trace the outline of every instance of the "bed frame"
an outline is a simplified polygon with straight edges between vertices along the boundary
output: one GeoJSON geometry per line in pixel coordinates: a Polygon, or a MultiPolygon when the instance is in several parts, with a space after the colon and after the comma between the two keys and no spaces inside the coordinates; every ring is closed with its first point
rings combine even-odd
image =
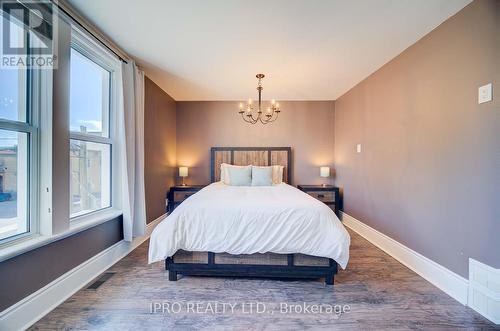
{"type": "MultiPolygon", "coordinates": [[[[166,258],[165,267],[169,273],[169,281],[176,281],[178,274],[189,275],[218,276],[266,277],[279,278],[325,278],[326,285],[333,285],[334,277],[338,270],[336,262],[332,259],[310,256],[302,254],[277,254],[273,253],[240,255],[233,255],[226,253],[200,252],[189,252],[180,250],[172,257],[166,258]]],[[[292,152],[291,147],[211,147],[211,161],[210,174],[211,182],[220,181],[220,164],[225,163],[236,165],[258,165],[262,166],[275,165],[282,165],[284,169],[284,181],[290,185],[292,174],[292,152]]]]}

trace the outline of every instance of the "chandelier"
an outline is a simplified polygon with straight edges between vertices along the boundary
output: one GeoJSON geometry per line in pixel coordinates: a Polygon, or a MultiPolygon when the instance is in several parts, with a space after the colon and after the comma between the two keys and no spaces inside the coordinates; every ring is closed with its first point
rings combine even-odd
{"type": "Polygon", "coordinates": [[[239,113],[242,117],[244,121],[248,123],[255,124],[258,122],[265,124],[273,122],[277,119],[280,112],[279,104],[273,99],[270,104],[267,108],[264,115],[262,109],[262,103],[261,94],[263,89],[261,81],[265,76],[264,74],[257,74],[256,77],[258,80],[258,84],[257,88],[258,92],[258,105],[257,109],[254,109],[253,102],[251,98],[250,98],[245,106],[242,102],[239,105],[239,113]]]}

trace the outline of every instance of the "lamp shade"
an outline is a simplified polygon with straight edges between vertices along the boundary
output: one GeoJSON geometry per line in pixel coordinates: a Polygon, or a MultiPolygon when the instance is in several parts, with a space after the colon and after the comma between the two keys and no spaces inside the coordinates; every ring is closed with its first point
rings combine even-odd
{"type": "Polygon", "coordinates": [[[323,177],[329,177],[330,175],[330,167],[323,166],[321,167],[320,168],[320,176],[323,177]]]}
{"type": "Polygon", "coordinates": [[[182,166],[184,167],[179,167],[179,177],[187,177],[188,175],[188,167],[186,167],[182,166]]]}

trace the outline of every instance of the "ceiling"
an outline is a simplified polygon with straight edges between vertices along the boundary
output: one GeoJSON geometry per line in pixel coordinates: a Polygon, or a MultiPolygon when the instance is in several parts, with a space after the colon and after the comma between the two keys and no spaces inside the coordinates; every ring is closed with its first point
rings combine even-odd
{"type": "Polygon", "coordinates": [[[108,0],[69,0],[71,4],[85,17],[134,58],[145,70],[147,75],[176,100],[245,100],[256,95],[256,73],[265,73],[263,98],[282,100],[335,100],[347,91],[468,4],[472,0],[354,0],[209,0],[160,0],[138,1],[108,0]]]}

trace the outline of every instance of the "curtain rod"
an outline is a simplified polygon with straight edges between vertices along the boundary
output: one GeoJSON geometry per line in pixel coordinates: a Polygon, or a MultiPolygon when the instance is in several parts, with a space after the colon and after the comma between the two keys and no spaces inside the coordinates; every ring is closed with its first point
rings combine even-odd
{"type": "Polygon", "coordinates": [[[51,0],[52,3],[75,23],[81,27],[96,40],[105,47],[111,52],[121,61],[127,64],[129,62],[125,59],[106,43],[93,33],[83,24],[64,8],[60,5],[59,5],[58,1],[51,0]]]}

